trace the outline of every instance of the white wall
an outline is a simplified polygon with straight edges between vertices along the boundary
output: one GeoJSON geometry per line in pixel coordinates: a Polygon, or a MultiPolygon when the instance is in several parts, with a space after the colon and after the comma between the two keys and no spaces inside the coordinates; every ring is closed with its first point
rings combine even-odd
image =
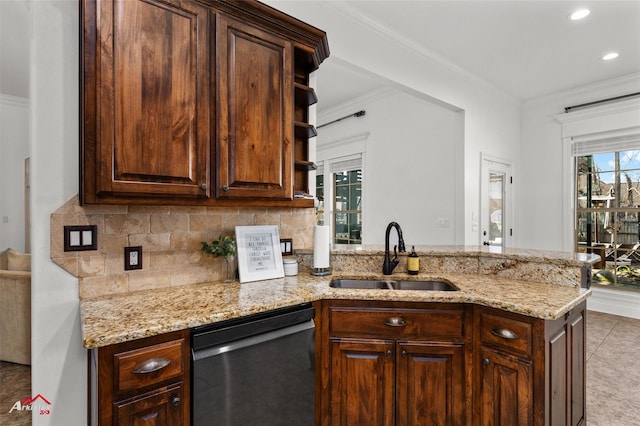
{"type": "MultiPolygon", "coordinates": [[[[464,111],[464,216],[464,243],[479,244],[479,231],[472,228],[472,213],[478,213],[480,204],[480,153],[513,161],[516,169],[520,135],[520,103],[513,98],[481,81],[460,71],[433,61],[429,55],[415,46],[395,40],[383,30],[376,29],[358,16],[351,16],[344,12],[344,2],[292,1],[269,0],[265,3],[327,31],[331,56],[378,74],[384,78],[418,91],[464,111]]],[[[513,230],[517,236],[518,224],[516,211],[513,230]]],[[[519,191],[518,185],[514,183],[515,191],[519,191]]]]}
{"type": "Polygon", "coordinates": [[[626,77],[578,88],[551,96],[530,101],[524,104],[520,153],[522,160],[516,176],[520,184],[516,198],[516,203],[527,208],[516,209],[519,215],[520,229],[518,243],[519,247],[547,250],[558,250],[569,249],[574,245],[570,238],[562,238],[566,233],[563,227],[563,170],[561,125],[553,116],[564,113],[566,107],[637,92],[640,85],[640,73],[626,77]]]}
{"type": "Polygon", "coordinates": [[[28,99],[8,95],[0,94],[0,251],[10,248],[21,252],[25,252],[25,193],[24,170],[25,159],[29,156],[29,106],[28,99]]]}
{"type": "Polygon", "coordinates": [[[43,416],[33,412],[33,425],[86,425],[87,401],[87,365],[86,352],[82,347],[77,280],[51,262],[49,251],[49,223],[50,213],[78,192],[79,42],[79,1],[32,1],[31,75],[30,84],[31,101],[32,235],[32,391],[34,395],[40,393],[52,403],[50,416],[43,416]]]}
{"type": "MultiPolygon", "coordinates": [[[[463,144],[462,135],[464,123],[462,113],[417,96],[389,88],[384,91],[331,111],[331,116],[341,117],[363,109],[367,113],[362,117],[343,120],[321,128],[317,139],[318,159],[327,154],[322,148],[326,146],[333,147],[332,142],[344,140],[345,136],[367,134],[363,163],[363,244],[384,244],[384,230],[388,223],[394,220],[400,224],[407,244],[463,244],[464,217],[457,213],[462,210],[464,201],[463,174],[463,144]],[[437,219],[446,219],[451,226],[445,228],[437,226],[437,219]]],[[[344,156],[344,144],[337,143],[338,147],[330,150],[344,156]]]]}

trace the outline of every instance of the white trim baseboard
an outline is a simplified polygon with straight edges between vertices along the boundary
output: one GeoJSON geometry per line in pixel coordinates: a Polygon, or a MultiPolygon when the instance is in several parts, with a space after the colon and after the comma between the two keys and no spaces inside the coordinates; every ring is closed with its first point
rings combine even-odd
{"type": "Polygon", "coordinates": [[[592,287],[592,295],[587,300],[587,309],[594,311],[640,319],[640,293],[625,290],[615,289],[609,289],[598,287],[592,287]]]}

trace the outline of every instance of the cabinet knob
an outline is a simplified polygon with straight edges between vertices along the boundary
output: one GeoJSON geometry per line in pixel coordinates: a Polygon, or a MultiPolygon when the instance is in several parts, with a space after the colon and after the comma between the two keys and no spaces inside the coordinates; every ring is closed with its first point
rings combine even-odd
{"type": "Polygon", "coordinates": [[[387,358],[391,358],[392,354],[392,351],[391,350],[387,350],[386,352],[386,356],[387,358]]]}
{"type": "Polygon", "coordinates": [[[172,406],[177,407],[179,406],[181,401],[180,397],[174,397],[171,401],[172,406]]]}
{"type": "Polygon", "coordinates": [[[201,183],[201,189],[203,190],[207,190],[208,187],[207,184],[203,183],[202,185],[201,183]]]}
{"type": "Polygon", "coordinates": [[[407,323],[403,318],[399,317],[389,317],[391,318],[387,318],[384,322],[385,325],[395,327],[402,327],[407,325],[407,323]]]}
{"type": "Polygon", "coordinates": [[[484,358],[482,362],[484,366],[486,366],[490,364],[490,360],[488,358],[484,358]]]}
{"type": "Polygon", "coordinates": [[[229,186],[227,185],[223,185],[222,188],[223,192],[224,190],[225,192],[229,190],[229,186]]]}
{"type": "Polygon", "coordinates": [[[407,351],[403,349],[401,353],[402,358],[403,357],[407,357],[408,355],[407,351]]]}

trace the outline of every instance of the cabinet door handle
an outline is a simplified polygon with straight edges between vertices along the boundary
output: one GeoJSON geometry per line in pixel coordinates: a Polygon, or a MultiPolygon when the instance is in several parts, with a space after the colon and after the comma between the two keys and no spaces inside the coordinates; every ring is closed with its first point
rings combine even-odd
{"type": "Polygon", "coordinates": [[[512,331],[506,328],[493,328],[495,329],[491,329],[491,333],[496,336],[505,339],[510,340],[514,340],[518,339],[518,335],[516,334],[512,331]]]}
{"type": "Polygon", "coordinates": [[[229,186],[227,185],[223,185],[222,188],[222,190],[226,192],[227,191],[229,191],[229,186]]]}
{"type": "Polygon", "coordinates": [[[488,358],[484,358],[482,362],[484,366],[486,366],[490,364],[490,360],[488,358]]]}
{"type": "Polygon", "coordinates": [[[179,406],[181,401],[180,397],[174,397],[171,402],[171,403],[173,407],[177,407],[179,406]]]}
{"type": "Polygon", "coordinates": [[[391,350],[387,350],[386,352],[386,356],[387,358],[391,358],[392,354],[392,351],[391,350]]]}
{"type": "Polygon", "coordinates": [[[144,415],[141,419],[145,422],[156,418],[160,412],[156,411],[155,412],[144,415]]]}
{"type": "Polygon", "coordinates": [[[168,359],[164,358],[151,358],[141,363],[133,369],[133,374],[146,374],[154,372],[162,369],[168,366],[172,362],[168,359]]]}
{"type": "Polygon", "coordinates": [[[401,352],[401,356],[403,357],[407,357],[408,355],[407,351],[403,349],[401,352]]]}
{"type": "Polygon", "coordinates": [[[203,183],[202,185],[201,183],[201,189],[203,190],[207,190],[208,187],[207,184],[203,183]]]}
{"type": "Polygon", "coordinates": [[[384,322],[385,325],[395,327],[402,327],[407,325],[407,323],[403,318],[399,317],[388,317],[384,322]]]}

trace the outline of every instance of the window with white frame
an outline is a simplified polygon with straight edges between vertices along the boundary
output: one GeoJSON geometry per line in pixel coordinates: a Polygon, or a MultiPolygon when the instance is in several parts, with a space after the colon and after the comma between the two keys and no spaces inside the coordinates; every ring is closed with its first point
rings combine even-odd
{"type": "Polygon", "coordinates": [[[331,226],[334,244],[362,244],[363,175],[362,164],[362,155],[358,154],[347,158],[341,158],[326,160],[319,164],[316,173],[316,194],[320,202],[320,209],[323,213],[319,221],[331,226]]]}
{"type": "Polygon", "coordinates": [[[572,148],[575,165],[576,210],[575,231],[576,250],[599,254],[602,260],[594,266],[593,283],[599,285],[640,289],[640,134],[631,136],[575,142],[572,148]]]}

